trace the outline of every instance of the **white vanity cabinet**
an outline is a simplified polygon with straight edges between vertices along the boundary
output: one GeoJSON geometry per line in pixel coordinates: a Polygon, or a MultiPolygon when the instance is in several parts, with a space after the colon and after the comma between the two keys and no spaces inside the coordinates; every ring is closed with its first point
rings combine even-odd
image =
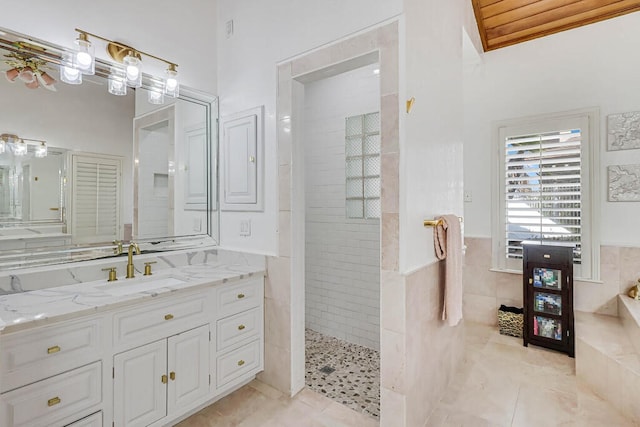
{"type": "Polygon", "coordinates": [[[25,325],[22,330],[0,334],[0,427],[92,427],[169,426],[214,402],[251,379],[263,369],[264,339],[264,278],[255,277],[221,284],[202,284],[164,296],[145,298],[112,308],[107,306],[99,314],[79,315],[72,320],[47,323],[44,327],[29,328],[25,325]]]}
{"type": "Polygon", "coordinates": [[[103,400],[102,365],[101,359],[104,351],[103,340],[103,319],[99,317],[87,317],[80,321],[61,322],[55,325],[27,330],[0,336],[0,419],[0,425],[4,427],[13,427],[64,426],[98,411],[103,400]]]}
{"type": "Polygon", "coordinates": [[[196,403],[205,401],[210,390],[209,357],[209,328],[207,324],[192,330],[115,355],[114,360],[114,426],[147,426],[169,415],[176,415],[196,403]]]}
{"type": "Polygon", "coordinates": [[[216,288],[216,365],[216,385],[218,392],[223,392],[236,386],[263,369],[264,327],[264,311],[263,306],[264,292],[263,279],[255,279],[216,288]]]}

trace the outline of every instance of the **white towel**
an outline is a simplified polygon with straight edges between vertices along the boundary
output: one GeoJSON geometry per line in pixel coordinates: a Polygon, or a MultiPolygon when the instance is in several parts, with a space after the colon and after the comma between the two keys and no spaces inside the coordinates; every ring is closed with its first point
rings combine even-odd
{"type": "Polygon", "coordinates": [[[440,219],[439,225],[436,226],[434,232],[434,242],[436,257],[440,260],[445,260],[445,276],[444,299],[442,319],[447,321],[449,326],[456,326],[462,318],[462,297],[463,293],[462,282],[462,240],[460,223],[458,217],[454,215],[443,215],[440,219]]]}

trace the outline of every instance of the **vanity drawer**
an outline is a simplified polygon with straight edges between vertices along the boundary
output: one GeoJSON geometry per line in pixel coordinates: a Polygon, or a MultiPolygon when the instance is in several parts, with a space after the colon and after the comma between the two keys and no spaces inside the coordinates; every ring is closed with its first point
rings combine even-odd
{"type": "Polygon", "coordinates": [[[118,351],[124,348],[142,344],[166,337],[203,324],[208,323],[208,315],[206,311],[206,296],[200,294],[178,299],[169,298],[160,303],[145,304],[130,310],[114,314],[114,345],[118,351]]]}
{"type": "Polygon", "coordinates": [[[103,425],[102,416],[102,412],[100,411],[66,426],[67,427],[102,427],[103,425]]]}
{"type": "Polygon", "coordinates": [[[20,427],[63,426],[78,419],[82,415],[90,413],[96,410],[96,406],[102,402],[101,389],[101,361],[91,364],[48,379],[0,395],[0,424],[4,427],[20,427]]]}
{"type": "Polygon", "coordinates": [[[249,309],[262,305],[263,301],[263,278],[248,281],[232,285],[225,285],[219,288],[217,294],[217,313],[219,318],[223,318],[230,315],[236,314],[249,309]]]}
{"type": "Polygon", "coordinates": [[[234,344],[238,343],[246,339],[257,335],[261,332],[263,323],[263,316],[261,308],[257,308],[232,316],[228,317],[217,322],[217,351],[223,350],[234,344]]]}
{"type": "Polygon", "coordinates": [[[261,356],[261,340],[258,339],[226,354],[218,357],[216,365],[217,370],[216,383],[217,387],[220,388],[247,374],[256,374],[262,365],[261,356]]]}
{"type": "Polygon", "coordinates": [[[0,337],[0,392],[11,390],[98,360],[101,356],[101,318],[95,318],[79,322],[65,323],[47,327],[13,333],[0,337]]]}

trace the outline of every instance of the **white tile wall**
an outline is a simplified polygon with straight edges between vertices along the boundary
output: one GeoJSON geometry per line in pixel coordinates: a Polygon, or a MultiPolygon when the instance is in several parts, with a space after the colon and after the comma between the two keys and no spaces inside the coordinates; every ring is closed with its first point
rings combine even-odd
{"type": "Polygon", "coordinates": [[[379,111],[379,77],[373,72],[378,66],[372,65],[305,85],[304,132],[305,150],[306,244],[306,326],[316,331],[379,350],[380,342],[380,227],[379,220],[361,220],[347,219],[345,211],[345,151],[344,132],[345,117],[379,111]]]}

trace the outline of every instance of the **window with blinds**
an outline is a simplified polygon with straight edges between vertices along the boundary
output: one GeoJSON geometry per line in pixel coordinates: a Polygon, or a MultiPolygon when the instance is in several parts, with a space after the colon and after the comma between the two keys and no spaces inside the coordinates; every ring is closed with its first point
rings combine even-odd
{"type": "Polygon", "coordinates": [[[493,172],[492,266],[495,270],[522,271],[522,245],[526,243],[570,245],[574,247],[574,276],[583,279],[599,280],[599,247],[598,232],[599,196],[599,113],[597,109],[583,109],[560,113],[503,121],[496,124],[494,129],[496,138],[496,167],[493,172]]]}
{"type": "Polygon", "coordinates": [[[74,155],[72,159],[72,181],[71,228],[74,243],[87,243],[110,242],[121,238],[120,197],[121,160],[109,157],[74,155]]]}
{"type": "Polygon", "coordinates": [[[505,204],[506,227],[505,232],[505,254],[507,258],[522,258],[522,242],[534,242],[544,244],[565,243],[574,245],[574,263],[580,263],[581,259],[582,210],[581,193],[581,155],[582,133],[580,129],[569,129],[557,131],[509,137],[504,140],[505,204]]]}

